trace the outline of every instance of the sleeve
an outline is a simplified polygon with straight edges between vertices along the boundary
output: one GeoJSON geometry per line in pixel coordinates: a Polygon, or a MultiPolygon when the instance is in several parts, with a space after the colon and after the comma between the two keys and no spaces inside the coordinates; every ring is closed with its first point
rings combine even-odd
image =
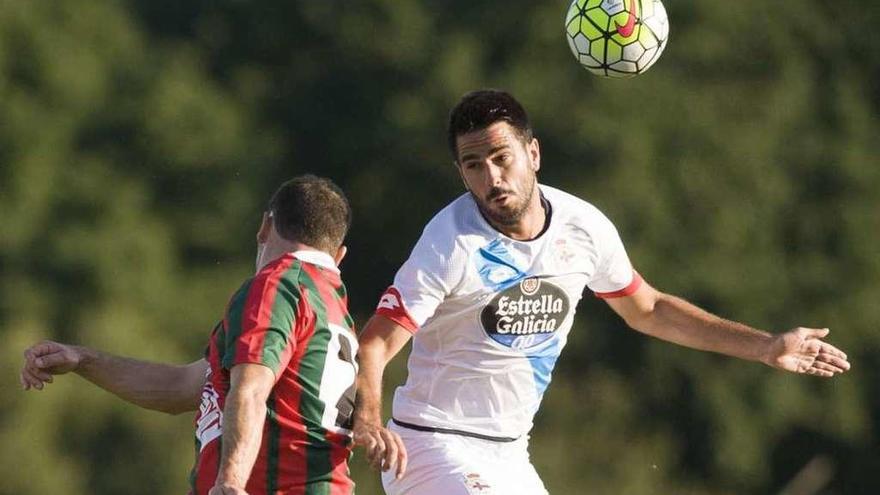
{"type": "Polygon", "coordinates": [[[297,319],[303,311],[300,306],[301,295],[296,284],[284,276],[284,270],[275,270],[262,273],[241,289],[234,297],[227,312],[227,330],[221,349],[221,364],[223,368],[229,369],[238,364],[259,364],[269,367],[277,378],[290,361],[296,343],[294,331],[297,325],[297,319]]]}
{"type": "Polygon", "coordinates": [[[209,342],[206,346],[204,352],[203,359],[210,361],[210,356],[212,347],[210,342],[213,342],[218,334],[219,333],[224,331],[224,320],[220,320],[214,327],[211,332],[211,337],[209,342]]]}
{"type": "Polygon", "coordinates": [[[408,259],[397,272],[393,284],[382,295],[376,309],[376,314],[387,317],[412,333],[416,332],[433,314],[447,296],[459,277],[459,263],[453,262],[454,250],[450,241],[454,236],[433,235],[435,230],[429,225],[417,243],[408,259]]]}
{"type": "Polygon", "coordinates": [[[628,296],[636,292],[643,282],[642,277],[633,269],[621,239],[616,228],[608,218],[599,213],[600,218],[594,233],[596,248],[598,252],[596,270],[588,285],[597,297],[605,299],[628,296]]]}

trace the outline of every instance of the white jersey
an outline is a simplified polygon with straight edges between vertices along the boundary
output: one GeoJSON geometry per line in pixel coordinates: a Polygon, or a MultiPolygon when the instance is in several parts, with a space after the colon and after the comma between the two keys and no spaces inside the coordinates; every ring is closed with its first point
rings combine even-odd
{"type": "Polygon", "coordinates": [[[634,272],[615,227],[597,208],[567,193],[542,185],[540,189],[551,211],[549,226],[536,240],[518,241],[504,236],[488,224],[468,192],[439,212],[428,224],[414,249],[379,302],[376,313],[390,318],[414,334],[406,383],[395,391],[392,418],[402,423],[496,437],[519,437],[527,433],[551,377],[551,373],[571,328],[576,306],[586,285],[600,297],[624,296],[636,291],[642,279],[634,272]]]}

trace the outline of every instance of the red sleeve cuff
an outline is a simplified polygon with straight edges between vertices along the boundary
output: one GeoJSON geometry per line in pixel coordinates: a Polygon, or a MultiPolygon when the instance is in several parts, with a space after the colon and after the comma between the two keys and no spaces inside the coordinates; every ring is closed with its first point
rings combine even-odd
{"type": "Polygon", "coordinates": [[[419,326],[405,308],[402,297],[399,292],[395,287],[391,286],[385,292],[380,299],[376,309],[375,314],[384,316],[413,334],[418,330],[419,326]]]}
{"type": "Polygon", "coordinates": [[[611,292],[594,292],[595,296],[602,299],[616,298],[629,296],[636,292],[640,288],[643,283],[642,277],[635,271],[633,271],[633,277],[631,282],[625,288],[611,292]]]}

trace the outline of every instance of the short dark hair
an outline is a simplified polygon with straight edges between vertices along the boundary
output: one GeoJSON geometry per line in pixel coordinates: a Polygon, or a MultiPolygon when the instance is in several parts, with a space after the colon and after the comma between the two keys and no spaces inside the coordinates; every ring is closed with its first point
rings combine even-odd
{"type": "Polygon", "coordinates": [[[270,199],[268,210],[272,216],[275,229],[281,237],[287,240],[301,243],[332,254],[341,246],[351,224],[352,212],[346,196],[338,186],[328,179],[309,174],[296,177],[283,183],[270,199]]]}
{"type": "Polygon", "coordinates": [[[527,113],[520,103],[511,95],[504,91],[492,89],[485,89],[466,93],[450,112],[448,127],[448,144],[453,157],[457,162],[457,137],[461,135],[487,128],[497,122],[506,122],[515,130],[519,138],[525,143],[530,143],[534,135],[527,113]]]}

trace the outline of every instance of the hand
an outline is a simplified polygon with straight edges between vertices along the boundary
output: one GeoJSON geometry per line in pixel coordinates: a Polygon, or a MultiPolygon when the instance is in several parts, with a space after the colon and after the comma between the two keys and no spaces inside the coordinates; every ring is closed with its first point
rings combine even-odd
{"type": "Polygon", "coordinates": [[[396,466],[396,478],[400,479],[406,470],[407,460],[406,449],[402,440],[399,435],[378,424],[373,424],[356,420],[353,430],[354,445],[364,447],[368,462],[374,469],[380,469],[385,472],[396,466]]]}
{"type": "Polygon", "coordinates": [[[218,484],[213,487],[209,490],[208,495],[249,495],[244,489],[230,485],[226,484],[218,484]]]}
{"type": "Polygon", "coordinates": [[[20,381],[25,391],[33,387],[41,391],[45,384],[54,382],[52,375],[59,375],[74,371],[78,368],[83,359],[81,348],[57,343],[50,341],[44,341],[29,348],[24,351],[24,364],[20,373],[20,381]]]}
{"type": "Polygon", "coordinates": [[[831,377],[849,370],[850,366],[846,354],[830,344],[821,340],[829,334],[829,329],[813,329],[800,327],[785,333],[775,336],[771,344],[766,363],[771,366],[780,369],[797,373],[802,373],[824,377],[831,377]]]}

